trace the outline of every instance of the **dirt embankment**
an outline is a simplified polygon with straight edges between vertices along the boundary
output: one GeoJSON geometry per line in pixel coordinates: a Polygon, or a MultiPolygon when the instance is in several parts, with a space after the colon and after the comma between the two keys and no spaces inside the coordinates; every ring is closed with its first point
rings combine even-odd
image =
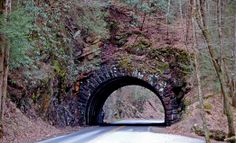
{"type": "Polygon", "coordinates": [[[17,108],[16,107],[14,103],[7,101],[6,104],[6,111],[4,117],[5,117],[4,122],[4,136],[2,140],[0,140],[1,143],[32,143],[44,139],[58,135],[65,134],[80,129],[80,127],[76,127],[74,128],[70,127],[62,128],[57,128],[53,126],[50,125],[39,118],[31,119],[26,116],[17,108]]]}
{"type": "MultiPolygon", "coordinates": [[[[176,134],[181,135],[199,138],[205,139],[196,134],[202,134],[201,131],[197,130],[194,126],[198,129],[202,130],[202,120],[201,120],[199,104],[197,100],[197,93],[193,89],[191,95],[188,96],[186,100],[188,105],[185,113],[182,120],[178,123],[164,129],[163,132],[172,134],[176,134]]],[[[212,93],[208,93],[210,94],[205,94],[205,101],[204,106],[206,114],[207,122],[208,127],[211,132],[213,131],[213,135],[216,140],[212,140],[213,143],[219,143],[224,141],[222,141],[225,137],[223,136],[227,136],[228,127],[227,124],[227,119],[225,115],[223,113],[223,105],[222,98],[220,95],[212,93]]],[[[236,110],[234,109],[233,108],[234,114],[234,125],[236,125],[236,110]]],[[[153,128],[154,131],[158,131],[158,129],[153,128]]]]}

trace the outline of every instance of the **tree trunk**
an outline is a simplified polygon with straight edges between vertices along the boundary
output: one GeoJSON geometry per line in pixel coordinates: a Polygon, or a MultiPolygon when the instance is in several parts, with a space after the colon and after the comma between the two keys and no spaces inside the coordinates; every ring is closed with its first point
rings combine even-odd
{"type": "MultiPolygon", "coordinates": [[[[181,28],[184,32],[184,28],[183,25],[184,27],[183,23],[184,19],[183,20],[183,15],[182,4],[182,0],[179,0],[179,6],[180,20],[181,20],[180,25],[181,28]]],[[[184,34],[182,35],[181,33],[180,38],[181,40],[179,41],[183,42],[184,34]]]]}
{"type": "Polygon", "coordinates": [[[222,34],[223,36],[222,31],[222,13],[221,9],[222,11],[221,4],[221,0],[217,0],[217,22],[218,30],[218,34],[220,45],[219,44],[220,48],[219,51],[220,49],[220,64],[222,64],[224,56],[223,49],[223,41],[222,37],[223,39],[222,34]]]}
{"type": "Polygon", "coordinates": [[[1,34],[0,35],[0,49],[1,47],[0,54],[0,139],[3,135],[3,124],[4,108],[5,100],[7,92],[7,86],[8,70],[8,61],[9,53],[9,49],[6,38],[1,34]]]}
{"type": "MultiPolygon", "coordinates": [[[[4,111],[5,101],[7,93],[7,83],[8,75],[9,67],[8,69],[9,55],[9,47],[7,39],[2,32],[1,34],[0,32],[0,138],[4,137],[3,136],[3,128],[4,122],[3,124],[4,111]]],[[[0,3],[0,15],[5,15],[4,21],[0,21],[2,25],[3,24],[6,22],[7,22],[7,17],[11,10],[11,0],[1,0],[0,3]]]]}
{"type": "MultiPolygon", "coordinates": [[[[204,10],[205,4],[205,0],[200,0],[199,3],[198,9],[199,14],[195,16],[197,20],[198,25],[207,44],[207,47],[210,55],[211,61],[212,59],[213,66],[216,72],[218,80],[219,80],[221,91],[221,93],[223,97],[225,108],[228,124],[228,137],[232,137],[235,136],[234,122],[233,117],[231,106],[230,107],[228,96],[227,97],[225,86],[224,87],[225,80],[224,76],[222,72],[222,68],[217,60],[216,60],[217,58],[215,54],[214,48],[211,40],[211,36],[208,30],[208,28],[206,23],[205,8],[204,10]]],[[[232,140],[229,142],[233,143],[236,143],[236,140],[232,140]]]]}
{"type": "MultiPolygon", "coordinates": [[[[224,63],[224,59],[223,61],[224,57],[223,47],[222,26],[222,15],[221,0],[217,0],[217,22],[219,42],[220,42],[219,45],[219,51],[220,51],[219,55],[220,55],[219,59],[219,63],[218,63],[222,70],[224,76],[225,75],[227,74],[226,70],[224,63]]],[[[227,108],[226,106],[227,102],[226,104],[227,100],[226,102],[224,97],[223,99],[223,106],[224,104],[223,109],[225,115],[226,113],[226,108],[227,108]]],[[[227,80],[226,78],[226,83],[230,84],[228,83],[230,83],[228,78],[227,80]]]]}
{"type": "Polygon", "coordinates": [[[5,5],[4,7],[5,4],[5,0],[0,0],[0,14],[3,14],[4,13],[4,9],[5,5]]]}
{"type": "Polygon", "coordinates": [[[232,98],[232,103],[233,107],[235,107],[236,109],[236,96],[234,92],[234,96],[232,98]]]}
{"type": "Polygon", "coordinates": [[[166,26],[167,34],[166,32],[167,36],[166,34],[168,40],[169,38],[169,21],[168,23],[169,19],[170,10],[171,0],[168,0],[168,4],[166,16],[166,26]]]}
{"type": "MultiPolygon", "coordinates": [[[[6,19],[11,12],[12,7],[12,3],[11,0],[5,0],[5,10],[4,12],[6,19]]],[[[4,0],[3,0],[3,1],[4,1],[4,0]]]]}
{"type": "Polygon", "coordinates": [[[182,4],[182,0],[179,0],[179,10],[181,21],[183,20],[183,15],[182,4]]]}
{"type": "Polygon", "coordinates": [[[192,21],[193,35],[193,50],[195,51],[194,58],[195,69],[197,81],[198,87],[198,98],[200,106],[200,114],[203,124],[204,135],[206,143],[210,143],[209,131],[207,127],[207,121],[205,116],[204,105],[204,101],[202,91],[201,80],[200,76],[201,76],[200,70],[200,66],[198,60],[199,57],[198,56],[199,52],[197,48],[198,47],[197,36],[195,24],[194,19],[194,11],[196,7],[197,3],[196,0],[193,0],[191,3],[191,4],[193,7],[192,11],[191,12],[192,21]]]}
{"type": "Polygon", "coordinates": [[[185,28],[186,26],[185,35],[184,41],[185,45],[187,51],[188,49],[188,45],[190,40],[192,36],[192,34],[188,34],[191,32],[189,32],[191,27],[189,26],[191,26],[192,16],[192,6],[193,0],[189,0],[188,3],[186,15],[186,19],[185,28]]]}
{"type": "Polygon", "coordinates": [[[234,73],[233,77],[234,75],[233,79],[233,83],[234,87],[233,85],[234,91],[232,99],[232,104],[236,109],[236,9],[235,11],[235,16],[234,23],[235,21],[235,25],[234,29],[235,27],[234,31],[235,29],[234,35],[235,33],[234,42],[234,48],[233,52],[234,62],[234,73]]]}
{"type": "Polygon", "coordinates": [[[210,143],[211,142],[209,136],[209,131],[207,127],[207,123],[205,115],[204,106],[204,104],[202,90],[200,76],[200,66],[198,61],[198,57],[196,53],[194,58],[195,68],[196,74],[198,86],[198,98],[200,106],[200,114],[203,124],[203,128],[205,137],[206,143],[210,143]]]}
{"type": "Polygon", "coordinates": [[[3,72],[4,74],[3,67],[4,51],[4,42],[5,42],[3,38],[3,35],[0,35],[0,138],[4,137],[3,136],[3,106],[2,104],[4,103],[3,92],[3,72]]]}
{"type": "MultiPolygon", "coordinates": [[[[234,72],[235,75],[234,76],[236,81],[236,8],[235,11],[235,19],[234,20],[235,24],[234,22],[235,26],[234,29],[235,27],[234,31],[235,29],[234,33],[235,31],[234,35],[235,33],[234,42],[234,51],[233,49],[234,57],[234,70],[235,74],[234,72]]],[[[235,3],[236,5],[236,2],[235,3]]]]}
{"type": "MultiPolygon", "coordinates": [[[[3,94],[3,72],[4,74],[3,67],[4,51],[5,47],[5,40],[3,34],[0,33],[0,140],[3,136],[3,105],[2,105],[4,101],[3,94]]],[[[0,0],[0,15],[3,15],[4,11],[4,0],[0,0]]],[[[1,23],[3,22],[1,21],[0,21],[1,23]]]]}
{"type": "Polygon", "coordinates": [[[197,79],[198,87],[198,96],[200,107],[200,115],[203,123],[203,127],[206,143],[210,143],[211,142],[209,136],[209,131],[207,127],[207,123],[205,115],[204,107],[204,103],[202,91],[200,75],[200,66],[198,60],[198,53],[199,53],[196,46],[197,46],[196,33],[195,31],[194,20],[192,20],[193,34],[194,35],[193,38],[193,44],[194,42],[193,48],[195,52],[194,57],[195,70],[197,79]]]}
{"type": "Polygon", "coordinates": [[[143,30],[145,24],[147,13],[145,11],[144,14],[142,22],[140,29],[140,31],[144,31],[143,30]]]}

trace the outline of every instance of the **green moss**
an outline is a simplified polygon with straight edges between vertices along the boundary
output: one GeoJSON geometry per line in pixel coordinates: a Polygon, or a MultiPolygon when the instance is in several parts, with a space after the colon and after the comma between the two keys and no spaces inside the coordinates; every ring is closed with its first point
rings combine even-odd
{"type": "MultiPolygon", "coordinates": [[[[213,108],[212,104],[211,104],[207,102],[205,102],[203,106],[204,106],[204,110],[207,112],[210,112],[213,108]]],[[[198,108],[200,109],[200,104],[198,104],[197,107],[198,108]]]]}
{"type": "Polygon", "coordinates": [[[124,44],[125,46],[125,44],[128,40],[129,34],[122,34],[120,35],[116,35],[114,39],[114,41],[112,41],[113,43],[114,44],[118,46],[118,47],[122,47],[124,44]]]}
{"type": "Polygon", "coordinates": [[[133,70],[132,61],[129,57],[125,58],[124,58],[120,60],[119,65],[119,66],[128,70],[131,71],[133,70]]]}
{"type": "Polygon", "coordinates": [[[53,66],[55,73],[61,76],[61,77],[65,77],[66,73],[66,72],[63,68],[59,62],[60,61],[54,60],[53,62],[53,66]]]}
{"type": "Polygon", "coordinates": [[[150,47],[151,45],[148,40],[144,39],[145,38],[140,38],[138,43],[137,44],[126,46],[127,55],[126,53],[124,56],[124,53],[120,53],[118,62],[121,67],[124,68],[131,70],[137,70],[151,74],[162,73],[167,70],[170,70],[174,72],[176,78],[184,80],[189,74],[191,71],[191,61],[192,55],[187,53],[187,51],[179,49],[169,48],[171,47],[161,48],[157,48],[155,49],[150,47]]]}
{"type": "Polygon", "coordinates": [[[190,106],[192,103],[193,102],[189,99],[185,99],[184,102],[185,107],[186,106],[190,106]]]}
{"type": "Polygon", "coordinates": [[[169,64],[165,63],[162,64],[162,65],[157,68],[160,70],[161,74],[162,73],[167,69],[169,68],[169,64]]]}
{"type": "Polygon", "coordinates": [[[150,41],[148,41],[148,40],[144,38],[141,38],[137,41],[139,42],[136,42],[132,45],[128,45],[126,48],[128,52],[133,53],[131,54],[141,55],[145,54],[149,49],[148,49],[151,45],[150,41]]]}
{"type": "Polygon", "coordinates": [[[211,104],[207,102],[205,103],[204,104],[204,109],[207,110],[207,111],[212,110],[213,107],[212,104],[211,104]]]}

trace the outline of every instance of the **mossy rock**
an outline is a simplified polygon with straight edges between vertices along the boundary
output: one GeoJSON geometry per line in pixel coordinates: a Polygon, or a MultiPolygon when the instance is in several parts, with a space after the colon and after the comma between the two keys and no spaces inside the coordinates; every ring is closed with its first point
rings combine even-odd
{"type": "Polygon", "coordinates": [[[150,49],[148,53],[151,57],[152,58],[160,57],[164,58],[168,61],[169,60],[173,60],[173,59],[169,59],[170,57],[174,58],[174,61],[175,59],[177,63],[178,62],[185,64],[189,64],[190,60],[193,59],[193,55],[184,50],[180,49],[173,48],[169,47],[163,47],[165,48],[151,49],[150,49]]]}
{"type": "Polygon", "coordinates": [[[207,102],[208,103],[204,103],[204,109],[208,110],[212,110],[213,107],[212,104],[211,104],[207,102]]]}
{"type": "Polygon", "coordinates": [[[204,104],[204,110],[208,113],[210,113],[213,108],[212,104],[211,104],[207,102],[205,103],[204,104]]]}
{"type": "Polygon", "coordinates": [[[139,38],[137,42],[136,42],[132,45],[127,45],[126,47],[126,51],[129,53],[137,55],[141,55],[146,54],[149,49],[147,48],[151,47],[151,45],[150,41],[144,38],[139,38]]]}
{"type": "MultiPolygon", "coordinates": [[[[210,131],[209,129],[209,137],[212,139],[219,141],[224,141],[227,136],[227,134],[223,131],[219,130],[215,130],[211,129],[210,131]]],[[[200,136],[204,136],[204,132],[203,128],[199,127],[196,123],[195,125],[193,125],[192,129],[194,132],[196,134],[200,136]]]]}
{"type": "Polygon", "coordinates": [[[144,39],[141,38],[141,42],[140,40],[137,44],[131,45],[130,45],[126,47],[127,55],[121,54],[120,55],[118,59],[118,63],[120,63],[121,67],[127,68],[125,67],[131,68],[135,67],[135,69],[140,69],[143,71],[153,74],[158,73],[162,73],[168,70],[172,70],[176,77],[182,79],[186,77],[191,71],[191,66],[190,62],[192,55],[183,50],[171,48],[170,47],[157,49],[153,49],[150,47],[151,45],[149,42],[144,39]],[[134,57],[136,56],[140,56],[144,57],[145,62],[141,62],[137,61],[134,57]]]}
{"type": "Polygon", "coordinates": [[[114,38],[113,44],[119,46],[117,47],[122,47],[124,45],[128,42],[128,37],[131,35],[127,34],[119,34],[121,35],[116,35],[114,38]]]}
{"type": "Polygon", "coordinates": [[[193,102],[189,99],[185,99],[184,102],[185,107],[186,106],[190,106],[192,103],[193,102]]]}
{"type": "Polygon", "coordinates": [[[56,74],[60,75],[61,77],[65,77],[66,73],[65,69],[63,69],[63,68],[59,61],[55,60],[53,62],[53,68],[56,74]]]}
{"type": "Polygon", "coordinates": [[[131,71],[135,68],[132,66],[132,60],[128,57],[124,58],[119,61],[119,66],[126,69],[130,71],[131,71]]]}
{"type": "Polygon", "coordinates": [[[168,63],[170,69],[175,70],[176,76],[181,77],[183,77],[182,78],[186,76],[190,73],[192,69],[191,64],[191,60],[193,59],[193,55],[189,54],[187,51],[180,49],[175,49],[170,47],[166,47],[166,48],[155,49],[151,49],[148,51],[148,55],[150,59],[154,59],[160,63],[168,63]]]}
{"type": "MultiPolygon", "coordinates": [[[[207,102],[205,102],[203,106],[204,106],[204,111],[208,113],[210,113],[213,108],[212,104],[211,104],[207,102]]],[[[201,109],[201,108],[199,103],[196,107],[200,109],[201,109]]]]}

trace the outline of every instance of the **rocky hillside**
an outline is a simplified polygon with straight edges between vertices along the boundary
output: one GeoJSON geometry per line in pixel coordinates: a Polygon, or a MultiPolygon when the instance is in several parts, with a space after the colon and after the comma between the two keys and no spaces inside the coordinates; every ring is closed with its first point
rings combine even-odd
{"type": "Polygon", "coordinates": [[[104,65],[110,65],[114,64],[122,68],[129,70],[139,70],[150,74],[170,72],[173,79],[173,84],[176,88],[176,93],[180,87],[186,90],[178,95],[181,98],[188,88],[187,82],[190,69],[190,54],[184,50],[184,44],[178,35],[180,31],[170,28],[168,30],[164,24],[165,20],[165,15],[163,11],[154,5],[150,5],[150,9],[149,14],[145,14],[145,11],[133,11],[133,7],[121,2],[103,3],[64,1],[50,1],[42,3],[36,3],[35,6],[37,17],[34,23],[36,27],[32,32],[32,39],[34,43],[36,53],[30,52],[28,57],[32,59],[33,65],[22,67],[12,68],[9,77],[8,85],[9,97],[16,105],[27,117],[34,118],[40,117],[45,121],[52,125],[56,125],[61,127],[69,125],[74,126],[79,124],[78,118],[78,92],[80,88],[80,81],[86,80],[90,73],[104,65]],[[97,14],[96,18],[93,14],[97,14]]]}
{"type": "MultiPolygon", "coordinates": [[[[171,6],[164,0],[143,1],[107,0],[96,1],[82,0],[38,0],[34,1],[20,0],[13,3],[13,10],[9,18],[9,24],[0,24],[0,31],[9,39],[11,48],[10,63],[10,70],[8,82],[8,95],[6,105],[6,111],[4,115],[5,129],[3,142],[23,143],[32,142],[47,137],[66,132],[79,129],[78,97],[82,81],[86,81],[93,71],[107,65],[115,65],[130,71],[135,70],[151,74],[157,74],[169,73],[167,79],[174,79],[170,81],[179,100],[192,88],[185,101],[186,111],[182,120],[177,124],[163,130],[165,132],[197,137],[202,135],[200,112],[197,97],[196,85],[193,81],[195,76],[192,70],[192,54],[190,49],[192,38],[191,27],[188,19],[189,15],[188,1],[184,1],[180,7],[177,1],[172,1],[171,6]]],[[[163,117],[163,111],[158,101],[152,97],[143,99],[139,96],[134,101],[132,96],[118,99],[111,96],[110,102],[117,100],[115,104],[120,107],[109,110],[113,104],[104,105],[104,111],[109,115],[105,116],[106,121],[134,118],[154,118],[163,117]],[[133,102],[131,107],[129,102],[133,102]]],[[[204,107],[207,114],[208,125],[211,131],[211,136],[220,142],[226,137],[227,127],[227,122],[222,110],[222,98],[216,93],[204,95],[205,100],[204,107]]],[[[207,54],[201,54],[204,58],[200,61],[204,69],[202,75],[205,91],[219,83],[211,67],[211,63],[207,54]]],[[[129,88],[118,93],[125,94],[133,94],[129,88]]],[[[227,29],[228,36],[232,38],[232,30],[227,29]]],[[[202,39],[197,35],[200,44],[202,39]]],[[[0,15],[0,20],[4,19],[0,15]]],[[[234,11],[231,9],[226,12],[234,11]]]]}

